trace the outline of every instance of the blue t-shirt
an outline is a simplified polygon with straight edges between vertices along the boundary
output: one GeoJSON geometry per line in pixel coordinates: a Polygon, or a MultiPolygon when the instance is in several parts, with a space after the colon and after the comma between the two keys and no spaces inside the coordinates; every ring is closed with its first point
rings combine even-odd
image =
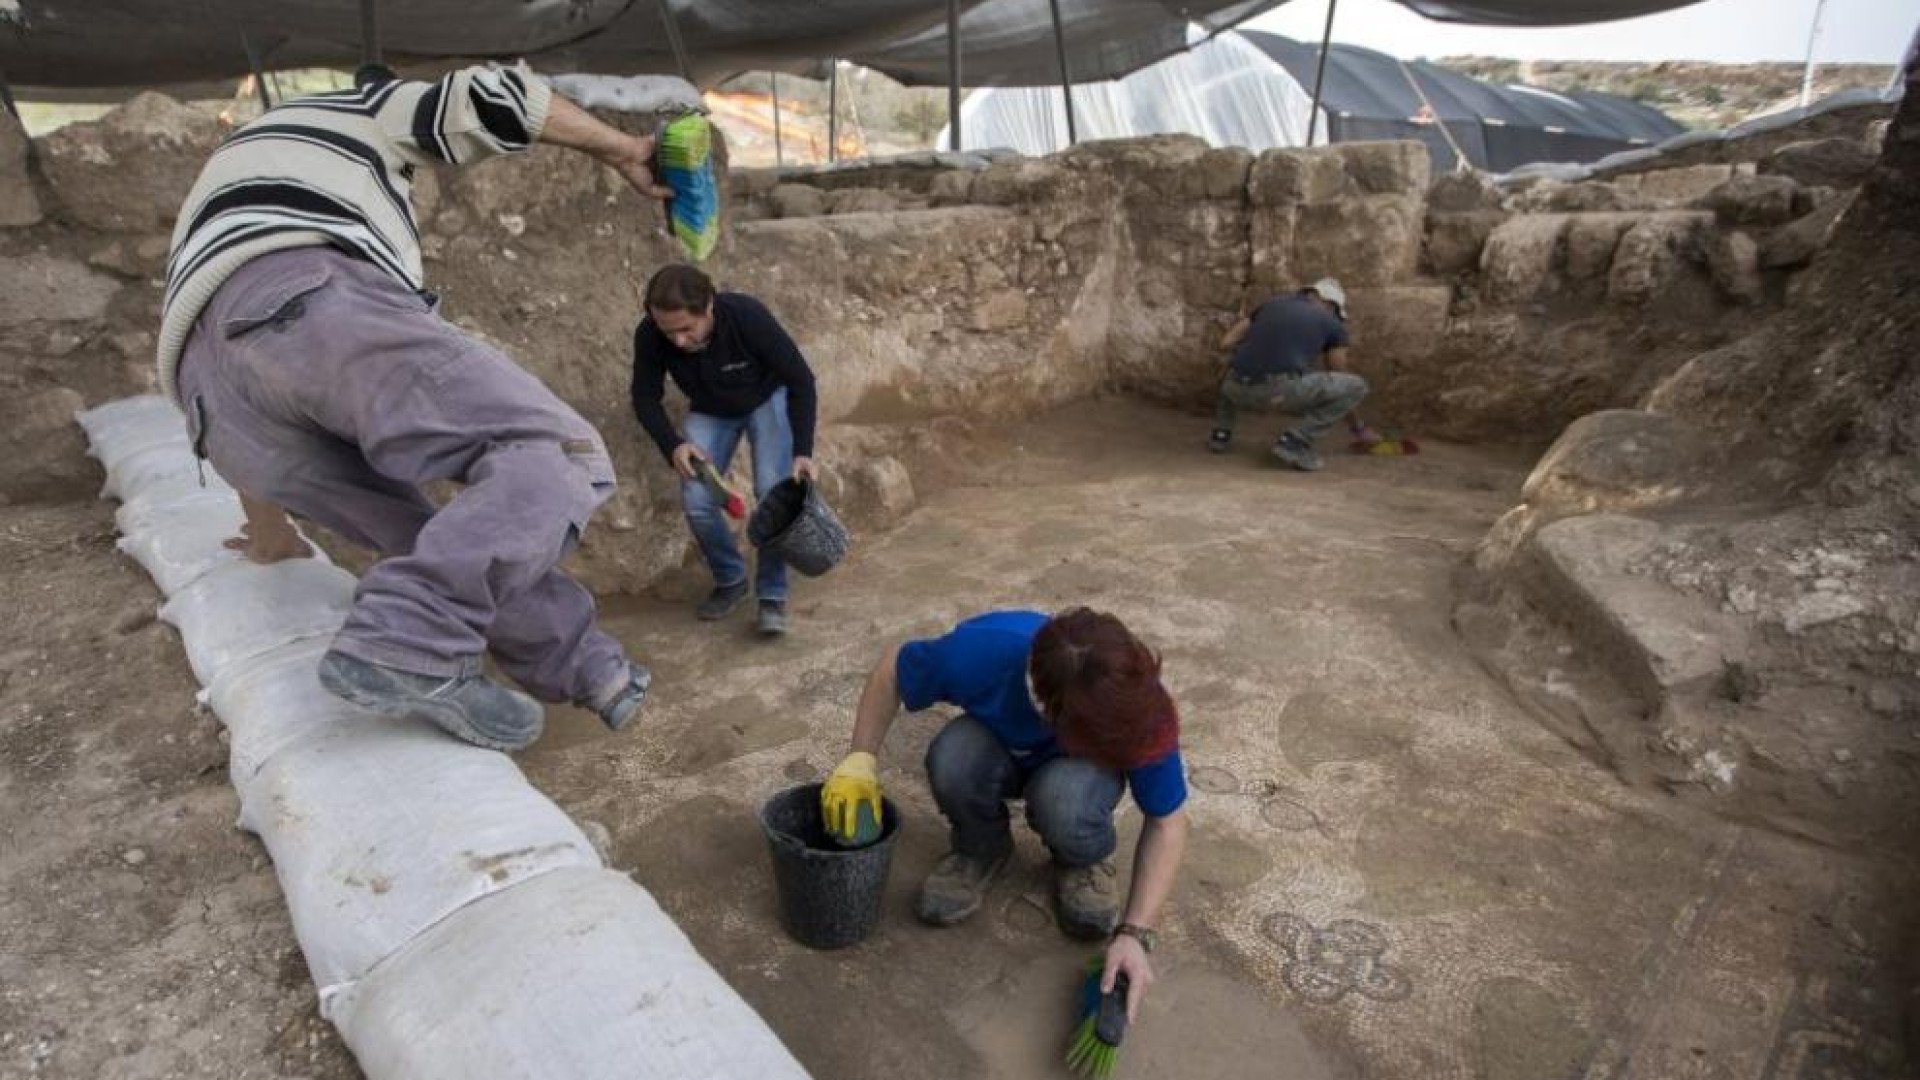
{"type": "MultiPolygon", "coordinates": [[[[1033,639],[1049,617],[1037,612],[1012,610],[987,613],[964,621],[942,637],[906,643],[900,650],[895,670],[901,701],[908,710],[919,711],[940,702],[956,706],[991,730],[1027,772],[1063,753],[1051,731],[1032,700],[1027,687],[1027,663],[1033,639]]],[[[1187,796],[1183,762],[1177,748],[1164,757],[1124,774],[1137,806],[1149,817],[1165,817],[1181,807],[1187,796]]]]}
{"type": "Polygon", "coordinates": [[[1348,346],[1347,330],[1341,320],[1304,295],[1292,294],[1273,298],[1261,305],[1251,317],[1249,330],[1234,354],[1231,363],[1234,373],[1252,378],[1284,374],[1304,374],[1315,370],[1322,355],[1330,349],[1348,346]]]}

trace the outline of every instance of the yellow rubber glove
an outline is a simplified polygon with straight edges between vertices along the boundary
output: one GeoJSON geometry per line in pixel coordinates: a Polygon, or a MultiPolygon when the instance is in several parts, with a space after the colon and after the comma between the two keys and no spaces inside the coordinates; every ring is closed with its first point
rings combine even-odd
{"type": "Polygon", "coordinates": [[[860,750],[849,754],[831,774],[822,789],[822,813],[827,832],[837,843],[847,847],[860,847],[877,841],[881,836],[882,792],[877,777],[877,761],[875,755],[860,750]]]}

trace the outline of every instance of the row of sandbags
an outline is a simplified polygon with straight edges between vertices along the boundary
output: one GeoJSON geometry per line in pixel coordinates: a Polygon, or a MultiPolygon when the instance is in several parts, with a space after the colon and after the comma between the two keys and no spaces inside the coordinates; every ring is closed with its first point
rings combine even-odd
{"type": "Polygon", "coordinates": [[[805,1072],[754,1011],[722,981],[644,889],[608,867],[573,820],[531,786],[508,756],[460,743],[427,724],[384,720],[333,697],[317,684],[316,665],[351,604],[356,579],[321,556],[259,567],[222,548],[243,520],[235,493],[195,462],[180,413],[163,398],[149,396],[110,403],[78,417],[108,475],[105,493],[119,500],[120,548],[146,568],[167,596],[160,617],[178,629],[205,700],[228,729],[242,827],[260,836],[272,858],[323,1007],[372,1080],[500,1078],[802,1078],[805,1072]]]}

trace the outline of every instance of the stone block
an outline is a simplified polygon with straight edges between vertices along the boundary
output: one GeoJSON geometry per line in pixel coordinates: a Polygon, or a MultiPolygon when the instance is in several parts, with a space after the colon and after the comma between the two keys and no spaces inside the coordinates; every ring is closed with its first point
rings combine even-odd
{"type": "Polygon", "coordinates": [[[1646,208],[1646,200],[1635,196],[1608,182],[1586,181],[1575,183],[1542,183],[1517,196],[1511,201],[1510,208],[1520,212],[1547,213],[1584,213],[1625,211],[1646,208]]]}
{"type": "Polygon", "coordinates": [[[1450,275],[1477,268],[1487,241],[1492,233],[1509,216],[1500,210],[1479,210],[1455,212],[1433,212],[1430,200],[1425,250],[1427,267],[1436,274],[1450,275]]]}
{"type": "Polygon", "coordinates": [[[833,214],[864,212],[887,212],[899,208],[899,200],[890,193],[872,188],[845,188],[826,193],[826,212],[833,214]]]}
{"type": "Polygon", "coordinates": [[[1612,302],[1631,304],[1646,303],[1667,290],[1691,264],[1702,257],[1702,238],[1712,226],[1713,215],[1702,212],[1670,211],[1646,216],[1628,230],[1621,239],[1608,278],[1608,297],[1612,302]]]}
{"type": "Polygon", "coordinates": [[[1199,158],[1195,166],[1199,181],[1199,194],[1212,199],[1242,200],[1247,196],[1249,178],[1255,159],[1253,151],[1240,147],[1223,147],[1208,151],[1199,158]]]}
{"type": "Polygon", "coordinates": [[[1758,245],[1746,232],[1736,231],[1715,235],[1707,244],[1707,264],[1715,283],[1728,298],[1743,304],[1756,304],[1764,297],[1764,284],[1759,263],[1758,245]]]}
{"type": "Polygon", "coordinates": [[[962,170],[953,170],[937,173],[929,182],[928,195],[935,205],[951,205],[964,203],[970,200],[975,178],[974,172],[962,170]]]}
{"type": "Polygon", "coordinates": [[[75,223],[104,232],[166,233],[199,172],[223,135],[215,117],[151,91],[138,95],[95,122],[70,124],[39,141],[41,167],[62,214],[75,223]]]}
{"type": "Polygon", "coordinates": [[[827,212],[827,194],[817,188],[802,184],[785,183],[775,186],[766,199],[779,218],[798,218],[819,216],[827,212]]]}
{"type": "Polygon", "coordinates": [[[1642,215],[1627,213],[1576,214],[1569,218],[1565,238],[1565,271],[1568,280],[1579,282],[1606,278],[1610,269],[1621,238],[1627,230],[1640,220],[1642,215]]]}
{"type": "Polygon", "coordinates": [[[1433,181],[1427,195],[1429,212],[1461,213],[1499,210],[1503,195],[1487,175],[1477,170],[1455,170],[1444,174],[1433,181]]]}
{"type": "Polygon", "coordinates": [[[764,196],[771,193],[781,182],[781,173],[774,169],[757,168],[755,169],[735,169],[728,174],[728,182],[729,194],[735,198],[743,199],[764,196]]]}
{"type": "Polygon", "coordinates": [[[1731,164],[1704,164],[1644,172],[1617,178],[1612,182],[1622,190],[1656,203],[1674,205],[1690,203],[1734,177],[1735,171],[1731,164]]]}
{"type": "Polygon", "coordinates": [[[1248,183],[1249,200],[1255,206],[1285,207],[1337,198],[1346,193],[1346,180],[1341,160],[1325,149],[1278,148],[1262,152],[1251,166],[1248,183]]]}
{"type": "Polygon", "coordinates": [[[1522,498],[1541,521],[1605,511],[1645,510],[1681,502],[1711,490],[1715,481],[1711,450],[1690,424],[1666,414],[1629,409],[1612,409],[1588,414],[1569,425],[1538,462],[1522,488],[1522,498]]]}
{"type": "Polygon", "coordinates": [[[1294,225],[1293,266],[1306,277],[1335,276],[1347,285],[1385,285],[1411,278],[1416,271],[1424,233],[1424,199],[1415,195],[1375,195],[1345,198],[1323,203],[1310,203],[1299,208],[1294,225]]]}
{"type": "Polygon", "coordinates": [[[972,201],[989,206],[1007,206],[1065,200],[1077,191],[1084,191],[1087,186],[1085,177],[1067,168],[1056,158],[1033,159],[1013,158],[996,162],[974,176],[971,193],[972,201]]]}
{"type": "Polygon", "coordinates": [[[1845,189],[1863,183],[1879,160],[1879,152],[1858,139],[1837,137],[1790,143],[1777,149],[1760,164],[1761,173],[1787,177],[1804,186],[1822,186],[1845,189]]]}
{"type": "Polygon", "coordinates": [[[1747,652],[1746,636],[1741,625],[1704,601],[1686,595],[1634,570],[1657,546],[1669,539],[1655,522],[1614,514],[1597,514],[1564,519],[1542,527],[1525,548],[1525,577],[1533,603],[1570,629],[1589,654],[1602,661],[1649,705],[1658,705],[1676,692],[1704,690],[1718,683],[1730,663],[1743,662],[1747,652]]]}
{"type": "Polygon", "coordinates": [[[0,328],[35,321],[64,322],[94,320],[104,317],[109,304],[120,288],[118,281],[75,260],[48,254],[34,253],[0,260],[0,328]]]}
{"type": "Polygon", "coordinates": [[[1760,246],[1758,255],[1759,265],[1766,269],[1788,268],[1806,265],[1826,245],[1837,224],[1852,202],[1851,196],[1838,199],[1772,232],[1760,246]]]}
{"type": "Polygon", "coordinates": [[[1347,313],[1354,350],[1364,364],[1378,371],[1409,361],[1424,360],[1436,354],[1445,339],[1452,301],[1452,288],[1443,285],[1375,287],[1358,286],[1348,289],[1347,313]]]}
{"type": "Polygon", "coordinates": [[[98,488],[100,472],[86,453],[86,439],[73,417],[85,405],[79,394],[62,386],[33,393],[0,395],[0,491],[0,502],[58,501],[91,497],[98,488]]]}
{"type": "Polygon", "coordinates": [[[1799,186],[1789,177],[1773,175],[1738,176],[1715,188],[1694,203],[1699,209],[1711,211],[1722,225],[1733,228],[1766,229],[1787,223],[1795,218],[1795,196],[1799,186]]]}
{"type": "Polygon", "coordinates": [[[1337,144],[1330,149],[1342,160],[1344,172],[1355,194],[1382,195],[1425,196],[1431,180],[1431,157],[1423,142],[1406,141],[1354,142],[1337,144]]]}
{"type": "Polygon", "coordinates": [[[0,228],[18,228],[36,224],[43,218],[42,209],[28,170],[30,143],[20,123],[6,110],[0,108],[0,228]]]}
{"type": "Polygon", "coordinates": [[[1264,296],[1284,288],[1294,287],[1293,251],[1297,210],[1294,206],[1255,207],[1249,214],[1249,290],[1256,296],[1264,296]]]}
{"type": "Polygon", "coordinates": [[[1423,144],[1415,142],[1359,142],[1312,148],[1284,148],[1265,151],[1253,163],[1248,180],[1249,196],[1254,205],[1267,206],[1325,202],[1363,196],[1425,197],[1431,176],[1430,158],[1423,144]]]}
{"type": "Polygon", "coordinates": [[[1567,215],[1516,215],[1495,228],[1485,244],[1480,263],[1485,294],[1491,302],[1504,304],[1526,303],[1552,287],[1556,271],[1561,264],[1567,215]]]}

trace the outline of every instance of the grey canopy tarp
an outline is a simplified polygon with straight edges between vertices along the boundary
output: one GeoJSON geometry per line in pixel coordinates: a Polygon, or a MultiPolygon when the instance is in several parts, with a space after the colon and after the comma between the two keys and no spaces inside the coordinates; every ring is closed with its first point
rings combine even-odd
{"type": "MultiPolygon", "coordinates": [[[[1358,46],[1334,45],[1328,55],[1322,103],[1333,142],[1412,138],[1427,144],[1436,170],[1452,168],[1460,154],[1474,167],[1501,173],[1534,161],[1590,162],[1623,149],[1658,144],[1685,129],[1657,109],[1617,96],[1588,92],[1557,93],[1532,87],[1493,85],[1425,61],[1405,61],[1358,46]]],[[[1312,84],[1320,46],[1247,30],[1243,36],[1304,84],[1312,84]]]]}
{"type": "MultiPolygon", "coordinates": [[[[946,83],[946,0],[375,0],[379,41],[388,60],[398,62],[487,57],[526,57],[543,69],[626,75],[677,71],[661,17],[671,7],[697,81],[711,82],[748,68],[794,70],[830,56],[862,63],[914,84],[946,83]]],[[[19,87],[74,88],[169,84],[234,77],[249,71],[248,45],[268,69],[324,66],[351,68],[361,60],[362,4],[353,0],[0,0],[0,74],[19,87]]],[[[1184,48],[1189,23],[1210,31],[1227,29],[1286,0],[1059,0],[1074,80],[1115,78],[1184,48]]],[[[960,0],[963,80],[970,85],[1037,85],[1058,80],[1049,0],[960,0]]],[[[1685,6],[1697,0],[1481,0],[1455,3],[1398,0],[1433,18],[1512,25],[1548,25],[1609,20],[1685,6]]]]}

